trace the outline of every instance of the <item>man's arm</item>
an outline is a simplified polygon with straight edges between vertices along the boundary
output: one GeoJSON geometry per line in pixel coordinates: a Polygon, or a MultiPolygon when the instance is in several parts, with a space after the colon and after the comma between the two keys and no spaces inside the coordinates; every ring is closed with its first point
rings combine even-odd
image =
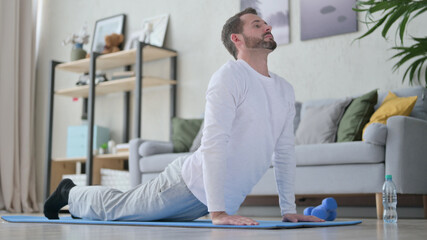
{"type": "Polygon", "coordinates": [[[297,222],[301,221],[308,222],[323,222],[323,220],[314,216],[307,216],[299,214],[296,214],[296,210],[294,188],[295,182],[296,166],[295,145],[294,147],[295,137],[293,131],[293,122],[295,115],[295,105],[294,101],[290,101],[288,107],[289,111],[285,126],[276,145],[275,151],[275,155],[273,163],[275,172],[277,188],[279,193],[279,198],[282,217],[283,215],[282,221],[291,222],[297,222]]]}
{"type": "Polygon", "coordinates": [[[224,190],[226,174],[226,153],[232,125],[235,115],[238,99],[237,87],[232,75],[220,71],[213,75],[208,88],[206,96],[206,103],[204,125],[203,135],[201,149],[203,165],[203,177],[208,209],[209,212],[225,212],[225,195],[224,190]]]}
{"type": "Polygon", "coordinates": [[[203,168],[204,184],[206,193],[208,209],[210,213],[213,224],[220,225],[258,225],[258,223],[250,218],[234,215],[228,215],[226,212],[224,187],[225,185],[226,160],[227,158],[226,153],[232,125],[236,114],[236,109],[240,102],[239,93],[240,89],[233,74],[221,72],[223,74],[214,74],[209,85],[206,97],[206,107],[204,124],[205,124],[203,135],[201,151],[203,159],[203,168]]]}
{"type": "Polygon", "coordinates": [[[295,116],[295,110],[294,101],[289,101],[287,106],[288,110],[286,121],[275,147],[273,163],[279,197],[281,212],[282,215],[289,214],[295,214],[296,210],[294,190],[296,169],[295,143],[295,137],[293,131],[293,120],[295,116]]]}

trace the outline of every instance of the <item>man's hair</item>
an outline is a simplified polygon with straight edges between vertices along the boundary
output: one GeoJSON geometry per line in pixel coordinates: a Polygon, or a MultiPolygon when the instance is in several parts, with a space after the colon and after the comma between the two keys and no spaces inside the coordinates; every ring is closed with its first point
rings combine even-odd
{"type": "Polygon", "coordinates": [[[232,35],[230,34],[239,34],[243,32],[243,23],[240,18],[242,16],[246,14],[253,14],[258,15],[257,11],[255,9],[251,8],[246,8],[246,9],[238,13],[232,17],[228,19],[226,23],[224,25],[222,31],[222,41],[224,45],[226,48],[235,59],[237,59],[237,55],[238,51],[234,44],[231,40],[230,36],[232,35]]]}

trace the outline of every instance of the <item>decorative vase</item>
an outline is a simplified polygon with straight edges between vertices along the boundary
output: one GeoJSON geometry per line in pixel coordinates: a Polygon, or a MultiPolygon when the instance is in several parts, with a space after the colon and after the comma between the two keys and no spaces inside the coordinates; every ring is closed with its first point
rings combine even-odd
{"type": "Polygon", "coordinates": [[[74,61],[81,59],[84,59],[86,56],[87,52],[82,48],[83,46],[83,44],[77,43],[73,46],[72,52],[71,50],[71,59],[69,60],[74,61]]]}

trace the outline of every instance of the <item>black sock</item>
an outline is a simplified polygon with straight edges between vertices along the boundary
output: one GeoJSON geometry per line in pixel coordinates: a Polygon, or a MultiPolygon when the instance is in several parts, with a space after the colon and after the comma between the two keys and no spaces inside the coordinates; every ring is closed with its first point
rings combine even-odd
{"type": "Polygon", "coordinates": [[[44,215],[49,219],[59,219],[58,213],[60,209],[68,204],[68,200],[69,192],[75,185],[72,180],[68,179],[63,179],[59,184],[57,188],[52,194],[46,201],[44,205],[44,215]]]}

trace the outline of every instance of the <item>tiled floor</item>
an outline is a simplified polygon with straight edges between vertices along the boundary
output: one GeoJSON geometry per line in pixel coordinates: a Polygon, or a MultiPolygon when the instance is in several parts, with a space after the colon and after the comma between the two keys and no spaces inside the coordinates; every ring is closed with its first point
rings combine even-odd
{"type": "MultiPolygon", "coordinates": [[[[352,226],[298,229],[268,230],[249,230],[227,229],[182,228],[157,227],[114,226],[98,225],[45,224],[9,223],[1,220],[0,224],[0,239],[10,240],[27,239],[37,240],[56,239],[120,239],[124,240],[137,239],[165,239],[169,240],[186,239],[234,239],[260,239],[264,240],[277,239],[285,239],[289,240],[296,239],[300,240],[311,239],[384,239],[427,239],[427,220],[419,220],[399,219],[398,224],[383,224],[382,221],[374,219],[362,219],[362,224],[352,226]]],[[[257,218],[259,220],[281,220],[271,218],[267,219],[257,218]]],[[[356,220],[354,219],[337,219],[340,220],[356,220]]]]}

